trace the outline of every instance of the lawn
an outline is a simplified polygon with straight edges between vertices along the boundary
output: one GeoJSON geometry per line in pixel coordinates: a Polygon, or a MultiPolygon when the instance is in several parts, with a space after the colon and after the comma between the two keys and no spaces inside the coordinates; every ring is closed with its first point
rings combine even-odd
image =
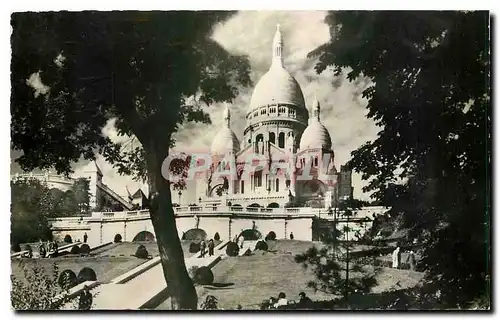
{"type": "MultiPolygon", "coordinates": [[[[212,268],[214,275],[214,285],[208,286],[197,286],[197,290],[200,304],[207,295],[215,295],[219,301],[219,307],[225,309],[235,309],[238,304],[242,305],[243,309],[259,309],[262,300],[277,296],[280,292],[284,292],[289,300],[297,300],[299,291],[304,291],[313,300],[329,300],[334,298],[332,295],[320,292],[315,292],[307,287],[307,282],[315,279],[311,271],[305,269],[294,261],[295,254],[302,253],[313,245],[321,245],[319,243],[291,240],[280,240],[276,241],[268,241],[270,253],[257,251],[252,256],[232,257],[227,257],[212,268]]],[[[414,286],[421,278],[423,274],[406,270],[396,270],[388,268],[380,268],[377,277],[378,285],[371,291],[378,293],[386,291],[392,288],[400,289],[414,286]]],[[[169,309],[170,303],[168,299],[156,308],[165,310],[169,309]]],[[[370,270],[374,269],[370,266],[366,266],[370,270]]]]}
{"type": "MultiPolygon", "coordinates": [[[[146,260],[133,257],[58,257],[60,258],[42,259],[22,259],[22,263],[26,264],[29,270],[31,265],[38,263],[44,267],[47,275],[52,276],[53,264],[57,264],[60,272],[70,268],[77,276],[80,270],[85,267],[90,267],[95,271],[99,282],[107,282],[120,275],[145,262],[146,260]]],[[[21,260],[13,259],[11,260],[12,274],[19,279],[24,279],[24,273],[21,266],[21,260]]]]}

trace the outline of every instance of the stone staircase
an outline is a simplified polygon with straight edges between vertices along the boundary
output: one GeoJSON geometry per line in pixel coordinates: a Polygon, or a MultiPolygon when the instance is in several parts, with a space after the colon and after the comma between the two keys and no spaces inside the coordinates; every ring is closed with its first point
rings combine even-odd
{"type": "MultiPolygon", "coordinates": [[[[111,283],[101,285],[92,291],[96,294],[92,308],[94,310],[135,310],[140,309],[153,308],[163,301],[168,297],[167,286],[163,273],[163,269],[158,256],[150,262],[144,264],[111,281],[111,283]]],[[[200,258],[200,253],[185,259],[187,271],[193,266],[206,266],[211,267],[217,263],[225,253],[225,247],[229,241],[223,241],[214,250],[215,256],[200,258]]],[[[254,243],[253,248],[256,248],[254,243]]]]}

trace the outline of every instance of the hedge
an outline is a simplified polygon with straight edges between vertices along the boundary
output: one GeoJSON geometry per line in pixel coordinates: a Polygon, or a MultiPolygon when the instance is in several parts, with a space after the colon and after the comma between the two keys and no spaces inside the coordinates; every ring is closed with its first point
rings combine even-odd
{"type": "Polygon", "coordinates": [[[194,273],[194,282],[203,285],[208,285],[212,284],[214,280],[214,276],[210,268],[206,267],[207,266],[203,266],[198,268],[197,268],[195,272],[194,273]]]}
{"type": "Polygon", "coordinates": [[[60,273],[58,280],[58,284],[63,290],[67,290],[71,288],[77,284],[78,280],[76,275],[72,270],[66,269],[60,273]]]}
{"type": "Polygon", "coordinates": [[[229,256],[238,256],[239,250],[239,246],[234,242],[229,242],[226,247],[226,254],[229,256]]]}
{"type": "Polygon", "coordinates": [[[122,242],[122,238],[121,234],[116,234],[114,238],[114,243],[118,243],[122,242]]]}
{"type": "Polygon", "coordinates": [[[135,255],[137,258],[146,259],[149,257],[149,254],[145,246],[143,245],[139,245],[136,251],[135,255]]]}

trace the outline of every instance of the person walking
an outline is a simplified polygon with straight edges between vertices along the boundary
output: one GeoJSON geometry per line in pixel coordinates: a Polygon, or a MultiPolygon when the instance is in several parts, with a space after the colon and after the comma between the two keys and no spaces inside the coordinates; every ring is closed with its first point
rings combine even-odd
{"type": "Polygon", "coordinates": [[[213,239],[210,239],[208,243],[208,253],[210,257],[214,255],[214,243],[213,239]]]}
{"type": "Polygon", "coordinates": [[[410,269],[411,271],[415,271],[416,260],[414,251],[412,250],[411,250],[408,255],[407,260],[406,258],[406,263],[409,263],[410,269]]]}
{"type": "Polygon", "coordinates": [[[243,234],[242,236],[241,234],[237,241],[240,248],[241,249],[243,248],[244,240],[243,234]]]}
{"type": "Polygon", "coordinates": [[[83,290],[81,294],[80,293],[79,304],[78,310],[90,310],[92,305],[92,301],[93,299],[91,294],[90,293],[87,285],[85,285],[83,290]]]}
{"type": "Polygon", "coordinates": [[[392,256],[392,268],[394,268],[398,269],[400,265],[401,257],[400,248],[399,246],[393,251],[392,256]]]}
{"type": "Polygon", "coordinates": [[[201,259],[202,258],[206,257],[205,256],[206,244],[204,240],[202,240],[200,244],[201,259]]]}
{"type": "Polygon", "coordinates": [[[83,238],[84,239],[84,243],[87,243],[88,237],[88,236],[85,232],[83,238]]]}

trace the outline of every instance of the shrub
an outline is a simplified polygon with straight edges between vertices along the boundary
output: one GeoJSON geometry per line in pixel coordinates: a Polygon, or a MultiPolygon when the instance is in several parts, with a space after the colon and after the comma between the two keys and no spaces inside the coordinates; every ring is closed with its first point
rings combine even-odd
{"type": "Polygon", "coordinates": [[[196,272],[196,271],[199,267],[195,265],[191,266],[188,270],[188,274],[193,281],[194,281],[195,276],[196,272]]]}
{"type": "Polygon", "coordinates": [[[96,281],[97,279],[96,273],[95,272],[92,268],[86,267],[85,267],[81,269],[78,275],[78,282],[81,283],[87,281],[96,281]]]}
{"type": "Polygon", "coordinates": [[[216,232],[214,236],[214,240],[217,241],[221,240],[220,239],[220,236],[218,232],[216,232]]]}
{"type": "Polygon", "coordinates": [[[196,253],[200,251],[201,250],[200,245],[200,243],[195,242],[191,242],[193,243],[190,243],[189,250],[190,253],[196,253]]]}
{"type": "Polygon", "coordinates": [[[87,244],[85,243],[81,245],[80,250],[80,254],[89,254],[91,250],[90,246],[87,244]]]}
{"type": "MultiPolygon", "coordinates": [[[[14,310],[54,310],[61,309],[63,305],[59,303],[54,303],[54,297],[62,291],[58,287],[57,279],[59,278],[59,272],[56,264],[54,264],[52,272],[47,272],[48,270],[40,263],[35,259],[33,264],[21,264],[22,272],[18,279],[13,273],[11,276],[11,305],[14,310]]],[[[62,292],[63,297],[67,297],[67,292],[62,292]]]]}
{"type": "Polygon", "coordinates": [[[74,254],[78,254],[80,253],[80,249],[78,245],[74,245],[71,249],[70,253],[74,254]]]}
{"type": "Polygon", "coordinates": [[[118,243],[122,242],[122,236],[120,234],[116,234],[114,238],[114,243],[118,243]]]}
{"type": "Polygon", "coordinates": [[[214,280],[214,276],[210,268],[206,267],[207,266],[203,266],[198,268],[197,268],[195,272],[194,273],[194,282],[203,285],[208,285],[212,284],[214,280]]]}
{"type": "Polygon", "coordinates": [[[66,235],[65,236],[63,242],[66,243],[72,243],[73,241],[72,242],[72,237],[68,234],[66,235]]]}
{"type": "Polygon", "coordinates": [[[239,252],[239,248],[237,244],[234,242],[229,242],[226,247],[226,254],[229,256],[237,256],[239,252]]]}
{"type": "Polygon", "coordinates": [[[258,241],[255,248],[256,248],[256,250],[268,251],[268,245],[265,241],[259,240],[261,241],[258,241]]]}
{"type": "Polygon", "coordinates": [[[201,305],[201,309],[204,310],[218,310],[218,299],[214,296],[212,295],[208,295],[205,300],[201,305]]]}
{"type": "Polygon", "coordinates": [[[276,240],[276,233],[274,231],[270,231],[265,238],[266,242],[268,240],[276,240]]]}
{"type": "Polygon", "coordinates": [[[66,269],[59,275],[58,282],[59,287],[63,289],[63,290],[67,290],[75,286],[78,282],[77,276],[76,275],[72,270],[66,269]]]}
{"type": "Polygon", "coordinates": [[[149,257],[149,254],[145,246],[143,245],[139,245],[137,249],[135,255],[137,258],[146,259],[149,257]]]}

